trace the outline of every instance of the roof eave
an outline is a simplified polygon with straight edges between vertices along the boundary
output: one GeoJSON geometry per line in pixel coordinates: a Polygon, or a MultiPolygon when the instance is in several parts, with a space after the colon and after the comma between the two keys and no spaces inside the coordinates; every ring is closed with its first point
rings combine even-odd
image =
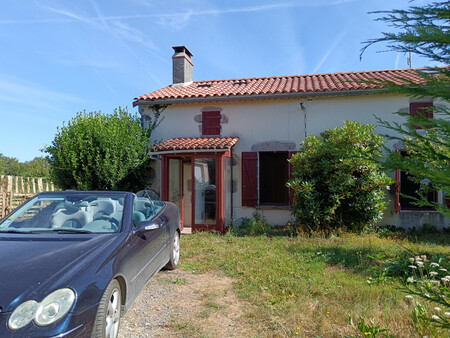
{"type": "Polygon", "coordinates": [[[345,91],[314,92],[279,93],[273,94],[242,95],[236,96],[219,96],[197,97],[150,100],[137,100],[133,102],[133,107],[138,106],[142,106],[167,105],[185,103],[195,103],[217,101],[240,101],[244,100],[267,99],[294,98],[301,98],[319,96],[350,96],[379,93],[388,92],[389,90],[385,88],[381,88],[379,89],[349,90],[345,91]]]}

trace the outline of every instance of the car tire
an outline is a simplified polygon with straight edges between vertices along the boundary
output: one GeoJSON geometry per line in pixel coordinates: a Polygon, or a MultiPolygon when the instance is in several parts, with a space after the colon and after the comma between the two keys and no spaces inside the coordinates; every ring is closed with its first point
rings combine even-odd
{"type": "Polygon", "coordinates": [[[121,289],[118,281],[114,278],[108,285],[102,297],[98,308],[91,338],[117,338],[120,324],[121,296],[121,289]]]}
{"type": "Polygon", "coordinates": [[[180,235],[178,231],[175,231],[170,247],[170,258],[168,263],[166,264],[165,269],[171,270],[175,270],[177,267],[179,262],[180,254],[180,235]]]}

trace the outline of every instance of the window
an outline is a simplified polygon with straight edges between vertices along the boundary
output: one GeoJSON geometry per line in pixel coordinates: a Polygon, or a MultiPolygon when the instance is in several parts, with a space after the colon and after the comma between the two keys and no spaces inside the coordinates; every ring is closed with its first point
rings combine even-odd
{"type": "MultiPolygon", "coordinates": [[[[420,207],[413,204],[414,200],[409,198],[403,195],[416,197],[420,197],[417,192],[420,188],[420,185],[416,183],[409,179],[410,175],[406,172],[400,171],[400,195],[399,199],[401,210],[429,210],[429,207],[420,207]]],[[[437,202],[437,191],[429,191],[426,195],[428,201],[433,202],[437,202]]]]}
{"type": "Polygon", "coordinates": [[[289,175],[288,168],[289,163],[288,161],[288,152],[259,152],[259,200],[260,204],[278,204],[289,205],[289,197],[288,188],[285,186],[289,175]]]}
{"type": "MultiPolygon", "coordinates": [[[[428,118],[433,118],[433,110],[432,112],[433,103],[431,102],[411,102],[410,105],[410,115],[412,116],[416,116],[421,117],[419,116],[424,116],[428,118]]],[[[416,125],[412,128],[419,129],[423,129],[419,126],[416,125]]]]}
{"type": "Polygon", "coordinates": [[[202,114],[202,135],[205,136],[216,136],[220,135],[221,127],[220,122],[221,116],[220,111],[203,111],[202,114]]]}
{"type": "MultiPolygon", "coordinates": [[[[401,210],[431,210],[431,207],[420,207],[414,204],[415,201],[407,196],[415,197],[419,197],[417,192],[421,189],[420,184],[416,183],[410,179],[412,175],[408,174],[409,173],[403,171],[397,170],[396,175],[396,181],[398,188],[396,189],[397,193],[396,210],[397,214],[401,210]]],[[[427,201],[433,202],[437,202],[438,195],[436,191],[431,191],[426,193],[427,201]]],[[[402,155],[405,156],[405,152],[401,152],[402,155]]]]}
{"type": "Polygon", "coordinates": [[[257,205],[289,205],[290,199],[289,190],[286,186],[286,182],[290,179],[290,174],[291,168],[288,160],[294,152],[283,151],[279,152],[242,152],[242,206],[246,206],[253,207],[257,205]]]}

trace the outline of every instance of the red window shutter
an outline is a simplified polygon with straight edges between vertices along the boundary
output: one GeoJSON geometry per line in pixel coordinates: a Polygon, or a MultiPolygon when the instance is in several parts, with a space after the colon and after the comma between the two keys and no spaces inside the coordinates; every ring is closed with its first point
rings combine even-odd
{"type": "Polygon", "coordinates": [[[205,135],[220,135],[220,121],[221,117],[220,115],[220,111],[203,111],[202,114],[202,134],[205,135]]]}
{"type": "MultiPolygon", "coordinates": [[[[293,203],[294,195],[293,189],[289,189],[289,201],[291,205],[293,203]]],[[[292,163],[289,163],[289,167],[288,165],[289,170],[289,174],[288,176],[290,181],[293,177],[292,172],[293,174],[293,168],[292,163]]],[[[294,154],[298,153],[298,151],[289,151],[289,153],[288,158],[291,159],[294,154]]]]}
{"type": "MultiPolygon", "coordinates": [[[[395,172],[395,210],[396,214],[399,214],[400,210],[400,182],[401,178],[400,173],[400,169],[396,169],[395,172]]],[[[396,153],[398,154],[401,152],[397,149],[396,148],[396,153]]]]}
{"type": "Polygon", "coordinates": [[[257,205],[258,196],[257,195],[257,152],[242,152],[242,206],[253,207],[257,205]]]}
{"type": "MultiPolygon", "coordinates": [[[[433,113],[431,109],[433,107],[433,103],[431,102],[411,102],[410,105],[410,114],[413,116],[419,116],[419,117],[423,115],[428,118],[433,118],[433,113]]],[[[421,129],[421,127],[419,126],[413,126],[413,128],[417,129],[421,129]]]]}

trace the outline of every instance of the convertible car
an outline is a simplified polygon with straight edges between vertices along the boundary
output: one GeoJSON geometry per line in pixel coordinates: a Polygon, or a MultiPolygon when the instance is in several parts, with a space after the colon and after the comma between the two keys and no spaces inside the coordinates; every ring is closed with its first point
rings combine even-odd
{"type": "Polygon", "coordinates": [[[174,204],[137,196],[129,192],[63,191],[41,193],[26,202],[0,221],[0,337],[18,336],[23,337],[118,337],[120,318],[132,304],[150,278],[162,268],[175,269],[179,261],[180,249],[180,223],[178,209],[174,204]]]}

